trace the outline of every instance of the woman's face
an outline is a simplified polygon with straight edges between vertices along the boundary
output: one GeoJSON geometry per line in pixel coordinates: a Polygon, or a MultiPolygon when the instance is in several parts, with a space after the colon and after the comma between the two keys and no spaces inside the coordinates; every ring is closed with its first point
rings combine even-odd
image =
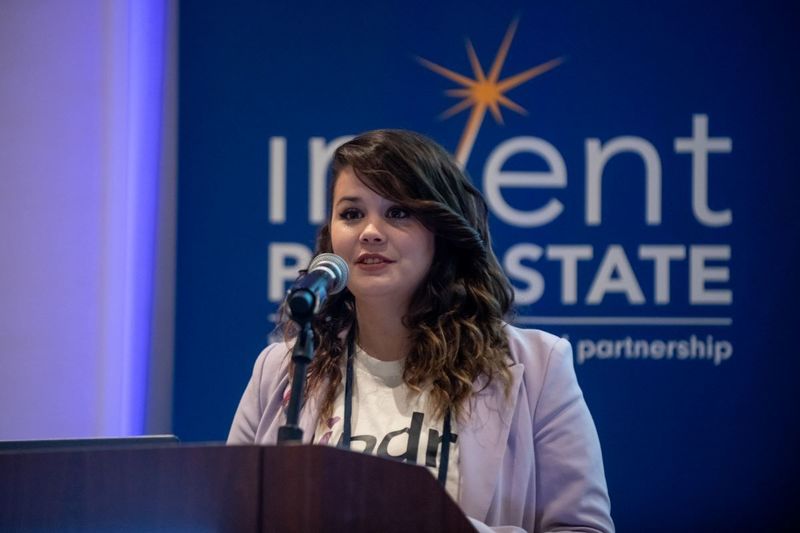
{"type": "Polygon", "coordinates": [[[357,300],[384,298],[394,306],[408,306],[413,294],[430,270],[434,254],[434,235],[427,229],[403,207],[375,193],[358,179],[351,167],[345,167],[338,176],[334,187],[330,229],[333,252],[346,260],[350,269],[348,287],[357,300]]]}

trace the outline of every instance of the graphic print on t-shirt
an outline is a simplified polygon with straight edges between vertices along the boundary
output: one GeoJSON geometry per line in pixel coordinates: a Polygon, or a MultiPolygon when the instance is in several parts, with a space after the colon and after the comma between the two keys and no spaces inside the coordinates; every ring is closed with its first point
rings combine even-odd
{"type": "MultiPolygon", "coordinates": [[[[351,450],[387,457],[415,464],[423,464],[428,467],[438,468],[438,457],[443,437],[437,428],[429,427],[427,431],[423,431],[424,413],[413,411],[410,426],[387,432],[383,435],[358,434],[351,437],[351,450]],[[424,450],[424,463],[418,460],[420,450],[424,450]],[[421,442],[422,433],[426,434],[421,442]]],[[[451,433],[451,444],[457,443],[457,435],[451,433]]],[[[336,446],[342,446],[342,434],[340,436],[336,446]]]]}
{"type": "MultiPolygon", "coordinates": [[[[354,374],[350,450],[390,458],[427,467],[436,478],[439,472],[443,435],[443,418],[434,415],[430,405],[428,391],[417,392],[410,389],[402,380],[405,361],[382,361],[371,357],[357,347],[353,366],[354,374]]],[[[335,401],[332,415],[319,423],[315,434],[314,443],[343,447],[344,405],[343,383],[335,401]]],[[[458,437],[457,428],[454,423],[451,428],[446,490],[458,502],[459,471],[458,464],[458,437]]]]}

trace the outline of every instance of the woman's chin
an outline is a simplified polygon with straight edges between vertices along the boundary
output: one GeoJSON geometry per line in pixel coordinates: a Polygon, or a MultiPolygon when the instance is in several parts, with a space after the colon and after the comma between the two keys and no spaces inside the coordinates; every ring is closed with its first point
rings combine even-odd
{"type": "Polygon", "coordinates": [[[381,283],[376,280],[365,287],[353,286],[348,286],[351,292],[354,296],[357,303],[359,300],[366,301],[384,299],[394,307],[401,302],[405,301],[411,296],[404,290],[399,288],[393,283],[381,283]]]}

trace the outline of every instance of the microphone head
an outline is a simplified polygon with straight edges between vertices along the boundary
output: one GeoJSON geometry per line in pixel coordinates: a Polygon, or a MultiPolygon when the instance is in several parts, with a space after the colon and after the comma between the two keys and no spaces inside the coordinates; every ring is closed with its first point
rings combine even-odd
{"type": "Polygon", "coordinates": [[[323,253],[316,256],[310,263],[308,270],[310,272],[318,268],[326,269],[333,274],[334,284],[329,290],[329,294],[335,294],[343,290],[347,283],[349,275],[349,269],[345,260],[336,254],[330,253],[323,253]]]}

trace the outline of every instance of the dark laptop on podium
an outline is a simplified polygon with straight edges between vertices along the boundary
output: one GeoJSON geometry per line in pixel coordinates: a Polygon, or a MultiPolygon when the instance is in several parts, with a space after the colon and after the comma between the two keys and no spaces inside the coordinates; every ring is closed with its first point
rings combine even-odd
{"type": "Polygon", "coordinates": [[[95,447],[103,448],[116,447],[125,447],[147,445],[176,444],[180,442],[176,435],[144,435],[129,437],[111,437],[68,439],[23,440],[15,441],[0,441],[0,453],[7,452],[32,451],[36,450],[80,448],[95,447]]]}

